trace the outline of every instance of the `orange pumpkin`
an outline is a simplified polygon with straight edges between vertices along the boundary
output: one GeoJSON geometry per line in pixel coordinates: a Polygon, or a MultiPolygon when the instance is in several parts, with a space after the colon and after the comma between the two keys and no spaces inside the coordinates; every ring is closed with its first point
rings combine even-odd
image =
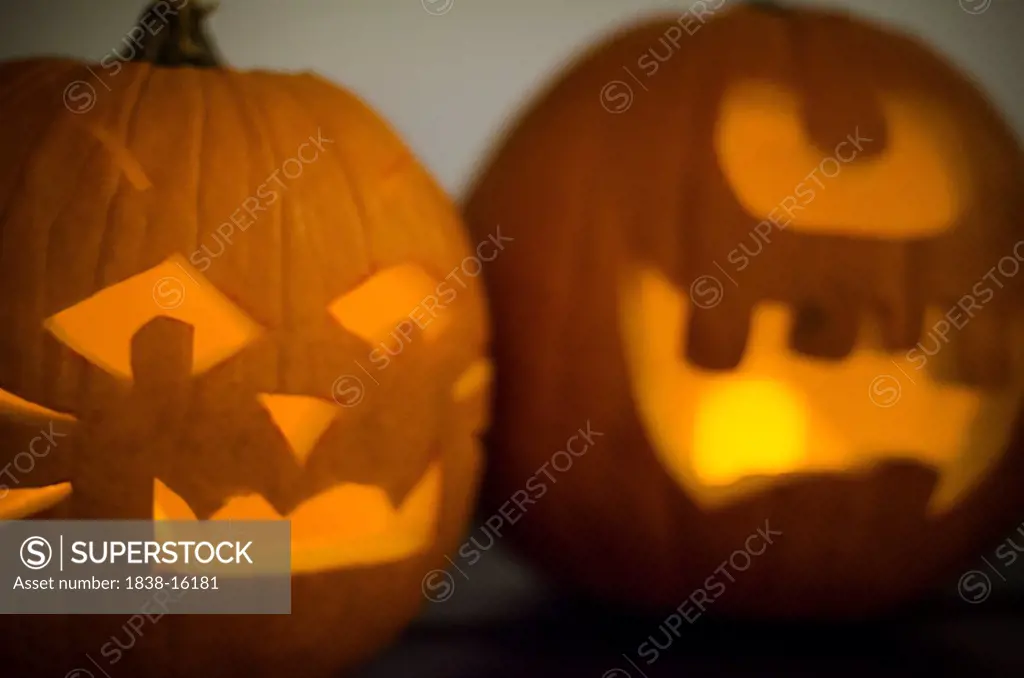
{"type": "Polygon", "coordinates": [[[0,519],[290,520],[292,535],[292,613],[285,616],[157,616],[128,622],[127,616],[4,617],[0,643],[9,675],[65,675],[90,657],[113,674],[142,676],[249,675],[333,675],[384,645],[416,614],[422,601],[421,580],[460,536],[472,506],[480,463],[477,436],[484,423],[488,371],[485,302],[474,278],[445,282],[469,252],[463,226],[448,199],[387,125],[356,97],[315,76],[233,71],[218,66],[191,4],[160,2],[148,8],[134,53],[90,65],[54,58],[1,64],[0,187],[0,463],[6,473],[0,499],[0,519]]]}
{"type": "Polygon", "coordinates": [[[1019,329],[1024,242],[1022,153],[1013,135],[979,91],[930,50],[910,38],[846,16],[814,10],[725,9],[648,22],[617,34],[578,62],[533,106],[499,149],[473,191],[466,210],[472,231],[498,223],[517,244],[485,271],[494,312],[497,392],[485,502],[494,510],[515,495],[584,420],[605,436],[553,483],[508,533],[528,553],[566,581],[618,598],[674,608],[702,590],[703,609],[739,615],[857,615],[909,599],[939,582],[1024,513],[1024,465],[1018,424],[1024,380],[1019,329]],[[767,523],[772,543],[739,573],[718,569],[767,523]]]}

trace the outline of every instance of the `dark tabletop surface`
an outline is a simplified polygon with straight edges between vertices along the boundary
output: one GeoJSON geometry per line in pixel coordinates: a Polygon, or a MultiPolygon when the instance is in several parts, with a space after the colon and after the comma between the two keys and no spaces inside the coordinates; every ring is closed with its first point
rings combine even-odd
{"type": "Polygon", "coordinates": [[[652,635],[661,639],[659,628],[667,615],[644,616],[546,590],[529,570],[500,553],[464,577],[454,572],[455,591],[448,601],[428,603],[423,616],[388,650],[357,674],[357,678],[577,678],[699,678],[710,676],[745,678],[866,678],[958,676],[969,678],[1024,678],[1024,598],[1019,587],[1001,584],[983,604],[968,604],[956,595],[956,582],[930,600],[869,623],[843,624],[745,624],[702,618],[684,627],[651,664],[638,655],[638,646],[652,635]]]}

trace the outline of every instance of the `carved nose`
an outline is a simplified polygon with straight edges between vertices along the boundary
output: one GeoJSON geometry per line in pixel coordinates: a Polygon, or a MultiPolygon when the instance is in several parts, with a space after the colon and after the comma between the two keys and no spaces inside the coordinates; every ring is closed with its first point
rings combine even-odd
{"type": "Polygon", "coordinates": [[[338,413],[338,407],[318,398],[300,395],[270,394],[260,394],[258,398],[261,404],[269,413],[274,423],[285,438],[293,454],[300,463],[304,463],[332,422],[338,413]]]}

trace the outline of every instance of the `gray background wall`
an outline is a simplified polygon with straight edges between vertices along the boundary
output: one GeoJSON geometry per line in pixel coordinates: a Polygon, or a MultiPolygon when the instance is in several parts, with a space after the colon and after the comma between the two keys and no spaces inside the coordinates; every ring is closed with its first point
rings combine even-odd
{"type": "MultiPolygon", "coordinates": [[[[478,161],[494,141],[504,123],[565,60],[598,36],[639,15],[660,11],[679,14],[690,8],[693,0],[224,0],[209,24],[229,63],[241,68],[312,69],[359,92],[393,122],[451,193],[460,195],[478,161]]],[[[1019,70],[1024,64],[1024,3],[1019,0],[797,0],[788,4],[844,7],[857,14],[882,20],[920,35],[976,77],[1024,137],[1024,81],[1019,70]]],[[[0,15],[0,59],[40,53],[61,53],[98,59],[120,44],[145,0],[5,0],[0,15]]]]}
{"type": "MultiPolygon", "coordinates": [[[[450,192],[459,198],[479,161],[496,142],[504,125],[557,70],[559,65],[600,35],[638,16],[658,11],[679,14],[691,7],[691,0],[224,0],[209,25],[226,58],[236,67],[316,71],[355,90],[388,117],[450,192]]],[[[838,7],[900,27],[925,39],[976,79],[1024,139],[1024,0],[795,0],[787,4],[838,7]]],[[[0,59],[50,53],[98,59],[117,47],[145,4],[144,0],[5,0],[0,15],[0,59]]],[[[430,606],[428,614],[447,618],[500,610],[529,598],[529,574],[493,551],[464,579],[456,573],[457,591],[448,604],[430,606]]],[[[1024,559],[999,573],[1024,583],[1024,559]]],[[[988,571],[996,591],[1009,587],[988,571]]],[[[947,592],[955,596],[957,582],[951,582],[947,592]]]]}

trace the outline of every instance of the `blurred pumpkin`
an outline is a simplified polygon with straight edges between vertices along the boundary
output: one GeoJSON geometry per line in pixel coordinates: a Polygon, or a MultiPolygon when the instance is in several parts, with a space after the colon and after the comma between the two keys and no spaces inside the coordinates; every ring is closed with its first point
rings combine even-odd
{"type": "Polygon", "coordinates": [[[13,675],[63,675],[90,656],[123,675],[333,675],[382,647],[416,614],[422,600],[421,579],[459,539],[474,500],[480,463],[477,445],[487,397],[486,321],[483,297],[473,280],[438,304],[438,286],[468,253],[464,230],[449,200],[385,123],[356,97],[315,76],[236,71],[220,67],[201,25],[202,7],[161,1],[148,7],[132,37],[132,54],[90,65],[54,58],[0,64],[3,163],[0,167],[0,464],[10,471],[0,502],[0,519],[290,520],[292,537],[292,612],[284,616],[173,616],[130,630],[120,616],[5,617],[0,644],[13,675]]]}
{"type": "Polygon", "coordinates": [[[584,420],[605,433],[601,443],[564,473],[508,532],[521,548],[568,582],[621,599],[673,608],[705,586],[715,588],[714,612],[742,615],[860,615],[911,598],[941,580],[1024,513],[1024,466],[1020,446],[1020,261],[1024,259],[1021,150],[1016,140],[981,93],[930,50],[910,38],[847,16],[809,10],[745,6],[627,28],[582,58],[525,114],[487,166],[468,199],[467,220],[478,234],[498,223],[517,244],[485,270],[495,322],[496,401],[485,495],[489,509],[505,503],[584,420]],[[743,573],[714,573],[765,521],[782,535],[743,573]]]}

